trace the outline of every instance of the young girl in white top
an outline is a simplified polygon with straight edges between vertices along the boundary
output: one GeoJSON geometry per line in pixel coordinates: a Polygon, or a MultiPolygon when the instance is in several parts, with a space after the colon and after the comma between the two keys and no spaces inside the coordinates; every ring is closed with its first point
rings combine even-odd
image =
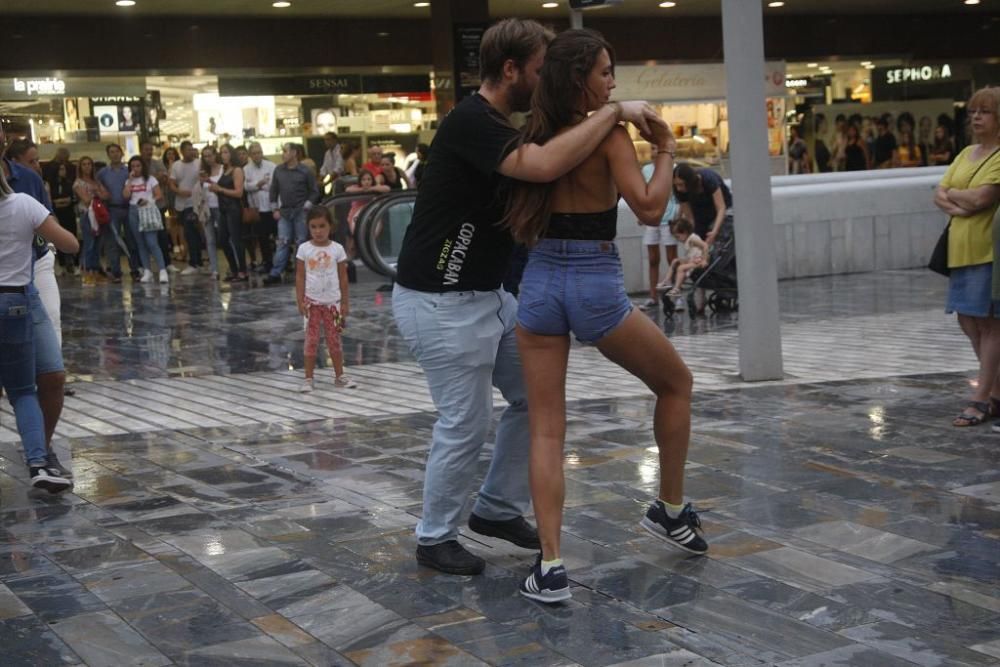
{"type": "Polygon", "coordinates": [[[159,272],[159,283],[168,283],[168,277],[162,252],[158,242],[158,232],[163,229],[162,217],[155,203],[163,198],[157,179],[149,175],[147,163],[140,156],[133,156],[128,163],[129,175],[123,190],[123,196],[129,200],[129,225],[138,247],[143,273],[140,283],[149,283],[153,280],[150,258],[155,259],[159,272]]]}
{"type": "Polygon", "coordinates": [[[319,205],[310,209],[307,220],[310,239],[299,246],[296,256],[296,295],[299,312],[307,319],[304,350],[305,380],[299,391],[308,393],[314,389],[314,370],[321,326],[325,331],[327,346],[335,372],[335,387],[356,387],[354,382],[344,375],[343,354],[340,335],[349,312],[349,301],[347,267],[348,257],[343,246],[331,240],[334,224],[329,211],[325,206],[319,205]]]}
{"type": "Polygon", "coordinates": [[[693,224],[683,217],[675,222],[673,228],[673,236],[685,246],[685,256],[674,260],[671,264],[667,286],[671,286],[668,293],[672,297],[680,296],[680,288],[689,274],[696,269],[707,266],[706,254],[708,250],[706,243],[693,231],[693,224]]]}

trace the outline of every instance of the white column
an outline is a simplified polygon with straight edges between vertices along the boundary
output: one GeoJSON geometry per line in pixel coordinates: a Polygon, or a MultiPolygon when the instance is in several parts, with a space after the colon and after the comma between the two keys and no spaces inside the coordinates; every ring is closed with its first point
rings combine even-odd
{"type": "Polygon", "coordinates": [[[774,380],[783,378],[770,175],[770,162],[767,145],[762,7],[760,0],[722,0],[722,11],[728,112],[730,131],[730,150],[739,290],[739,352],[741,377],[746,381],[774,380]]]}
{"type": "Polygon", "coordinates": [[[570,27],[573,29],[583,28],[583,14],[582,10],[570,8],[570,27]]]}

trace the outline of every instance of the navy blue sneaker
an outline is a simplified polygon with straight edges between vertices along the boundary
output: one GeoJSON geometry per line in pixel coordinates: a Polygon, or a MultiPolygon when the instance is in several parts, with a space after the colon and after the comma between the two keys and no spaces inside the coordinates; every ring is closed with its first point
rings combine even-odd
{"type": "Polygon", "coordinates": [[[640,525],[651,534],[673,546],[693,554],[702,555],[706,553],[708,549],[707,543],[701,536],[701,522],[690,503],[686,504],[679,516],[675,520],[669,517],[662,502],[657,499],[649,508],[640,525]]]}
{"type": "Polygon", "coordinates": [[[541,575],[541,554],[527,577],[520,585],[520,593],[526,597],[544,603],[552,604],[570,599],[571,593],[569,589],[568,578],[565,567],[561,565],[551,568],[545,576],[541,575]]]}

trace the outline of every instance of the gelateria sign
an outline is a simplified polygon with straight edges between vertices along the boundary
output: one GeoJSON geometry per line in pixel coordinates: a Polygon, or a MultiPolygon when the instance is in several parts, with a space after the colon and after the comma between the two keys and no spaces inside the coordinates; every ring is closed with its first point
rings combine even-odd
{"type": "MultiPolygon", "coordinates": [[[[725,67],[721,62],[697,65],[652,65],[644,66],[628,65],[615,67],[616,86],[612,96],[615,100],[641,99],[653,102],[722,100],[727,97],[725,67]]],[[[785,62],[765,62],[763,83],[766,97],[782,97],[788,94],[785,84],[785,62]]]]}

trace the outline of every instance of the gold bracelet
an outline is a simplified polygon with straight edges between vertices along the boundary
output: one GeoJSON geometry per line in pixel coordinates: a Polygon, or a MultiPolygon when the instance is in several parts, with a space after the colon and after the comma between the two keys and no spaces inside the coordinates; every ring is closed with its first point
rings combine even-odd
{"type": "Polygon", "coordinates": [[[662,154],[669,155],[673,160],[675,156],[675,152],[662,149],[657,149],[657,157],[662,154]]]}

